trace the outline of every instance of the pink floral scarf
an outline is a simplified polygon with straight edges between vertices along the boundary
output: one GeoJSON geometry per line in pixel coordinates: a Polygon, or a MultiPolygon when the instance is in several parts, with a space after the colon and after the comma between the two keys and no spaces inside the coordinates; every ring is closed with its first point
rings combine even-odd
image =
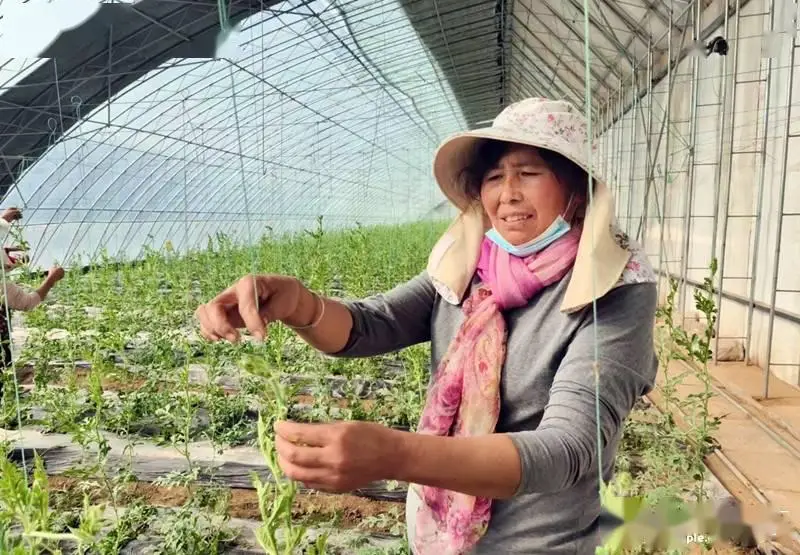
{"type": "MultiPolygon", "coordinates": [[[[441,360],[427,398],[417,433],[444,436],[473,436],[494,433],[500,409],[500,388],[501,372],[505,357],[507,330],[501,311],[523,306],[545,287],[562,279],[574,264],[582,228],[576,225],[570,232],[539,253],[523,259],[508,254],[486,238],[483,242],[477,272],[482,283],[463,304],[464,320],[448,350],[441,360]]],[[[427,486],[412,485],[422,500],[417,513],[413,543],[415,555],[459,555],[468,551],[485,534],[490,518],[492,500],[427,486]]]]}

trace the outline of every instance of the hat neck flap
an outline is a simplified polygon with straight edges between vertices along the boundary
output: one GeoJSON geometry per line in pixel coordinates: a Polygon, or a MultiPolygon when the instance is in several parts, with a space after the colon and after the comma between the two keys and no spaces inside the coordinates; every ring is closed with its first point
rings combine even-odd
{"type": "MultiPolygon", "coordinates": [[[[591,204],[587,209],[577,255],[570,280],[561,305],[561,311],[567,313],[577,311],[603,296],[616,285],[632,253],[617,243],[613,233],[614,214],[613,199],[609,190],[603,182],[597,180],[591,204]]],[[[428,259],[427,272],[436,290],[444,300],[451,304],[460,304],[470,285],[477,267],[480,248],[487,226],[485,215],[480,203],[476,202],[466,207],[456,218],[435,245],[428,259]]]]}

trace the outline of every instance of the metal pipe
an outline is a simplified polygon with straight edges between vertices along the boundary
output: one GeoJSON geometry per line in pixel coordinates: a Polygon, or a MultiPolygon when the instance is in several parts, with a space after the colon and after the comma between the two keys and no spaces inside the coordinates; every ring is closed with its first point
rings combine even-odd
{"type": "MultiPolygon", "coordinates": [[[[704,30],[695,37],[695,41],[704,39],[708,37],[722,24],[723,16],[718,16],[706,26],[704,30]]],[[[695,51],[694,43],[691,47],[682,48],[676,60],[676,65],[683,61],[689,54],[695,51]]],[[[696,5],[698,0],[692,0],[676,19],[679,20],[686,12],[690,8],[696,5]]],[[[666,75],[666,71],[662,70],[655,78],[656,83],[660,82],[666,75]]],[[[638,96],[641,100],[648,93],[638,90],[634,96],[638,96]]],[[[740,9],[744,9],[751,0],[741,0],[740,9]]],[[[656,41],[657,44],[666,35],[666,31],[656,41]]],[[[636,62],[641,63],[645,56],[636,62]]],[[[629,106],[625,111],[629,110],[629,106]]]]}
{"type": "Polygon", "coordinates": [[[622,117],[621,111],[623,107],[624,99],[624,85],[621,74],[618,78],[619,85],[619,89],[617,97],[617,110],[620,111],[618,139],[616,147],[616,166],[614,174],[617,189],[617,193],[615,201],[615,213],[619,213],[619,205],[621,197],[621,182],[620,175],[622,172],[622,160],[624,133],[625,132],[624,121],[622,117]]]}
{"type": "Polygon", "coordinates": [[[644,224],[642,227],[641,241],[642,247],[647,253],[647,246],[646,239],[647,233],[649,208],[648,204],[649,196],[649,188],[648,183],[651,172],[651,159],[650,152],[652,137],[652,125],[653,119],[652,108],[653,100],[652,93],[653,89],[652,78],[652,68],[653,62],[652,43],[648,44],[648,69],[647,73],[648,87],[648,124],[646,132],[647,158],[647,162],[645,166],[645,177],[644,181],[645,193],[643,201],[643,210],[642,217],[644,224]]]}
{"type": "Polygon", "coordinates": [[[638,103],[639,99],[635,95],[638,85],[635,68],[632,63],[631,68],[631,75],[632,81],[631,90],[634,94],[634,109],[632,110],[633,124],[631,131],[629,155],[629,172],[627,196],[626,226],[625,228],[627,233],[630,233],[630,227],[632,207],[632,197],[634,174],[634,168],[635,164],[634,151],[636,144],[636,139],[638,131],[638,103]]]}
{"type": "MultiPolygon", "coordinates": [[[[686,287],[688,275],[688,260],[690,244],[691,217],[692,213],[694,184],[695,174],[697,117],[699,64],[699,57],[695,56],[693,60],[693,74],[691,95],[689,145],[689,162],[687,176],[687,191],[685,203],[684,224],[684,240],[680,282],[681,315],[686,313],[686,287]]],[[[699,5],[694,3],[694,27],[693,40],[698,40],[700,23],[699,5]]]]}
{"type": "MultiPolygon", "coordinates": [[[[602,136],[600,143],[600,170],[607,180],[610,176],[608,174],[608,147],[609,133],[607,133],[602,136]]],[[[606,101],[601,109],[600,120],[604,126],[608,121],[608,101],[606,101]]],[[[611,134],[613,134],[613,127],[611,130],[611,134]]]]}
{"type": "MultiPolygon", "coordinates": [[[[663,185],[662,198],[661,200],[662,204],[660,213],[659,238],[659,247],[658,268],[661,272],[664,256],[664,240],[665,224],[670,168],[670,131],[672,79],[672,35],[671,31],[668,35],[667,85],[667,97],[664,117],[667,123],[666,126],[663,185]]],[[[673,0],[669,1],[669,28],[670,30],[673,22],[674,10],[673,0]]],[[[660,299],[661,287],[661,280],[657,280],[657,299],[660,299]]]]}
{"type": "MultiPolygon", "coordinates": [[[[754,301],[751,303],[747,297],[728,292],[723,291],[722,296],[723,299],[734,302],[745,307],[751,306],[761,312],[766,313],[770,313],[770,306],[765,303],[754,301]]],[[[800,325],[800,314],[790,312],[776,308],[775,315],[781,319],[791,323],[800,325]]],[[[704,285],[696,280],[687,279],[687,284],[693,287],[698,288],[704,285]]],[[[667,271],[661,271],[660,274],[668,278],[679,278],[680,276],[667,271]]]]}
{"type": "Polygon", "coordinates": [[[783,226],[788,152],[788,146],[791,121],[791,101],[793,97],[794,71],[796,40],[796,33],[792,33],[790,56],[788,67],[788,79],[786,100],[787,104],[786,120],[784,126],[781,170],[779,179],[778,218],[776,228],[776,248],[773,263],[773,269],[769,319],[768,323],[766,360],[764,372],[764,383],[763,398],[768,399],[773,334],[774,330],[774,318],[780,260],[780,253],[781,235],[783,226]]]}
{"type": "MultiPolygon", "coordinates": [[[[731,181],[731,167],[733,155],[733,134],[734,136],[736,74],[738,58],[738,39],[740,15],[737,8],[736,15],[736,34],[733,61],[734,81],[731,94],[731,116],[730,135],[728,139],[729,151],[724,199],[723,205],[725,209],[724,217],[721,223],[721,240],[719,260],[719,278],[717,296],[717,316],[715,324],[715,346],[713,350],[713,363],[717,362],[721,316],[720,292],[724,285],[724,280],[728,221],[730,209],[731,181]]],[[[727,56],[721,56],[721,80],[720,129],[718,159],[715,181],[717,185],[715,192],[715,207],[711,249],[711,260],[715,259],[719,216],[719,189],[722,178],[722,159],[724,150],[725,138],[726,106],[728,81],[727,56]]],[[[729,0],[726,0],[723,36],[728,39],[728,12],[730,7],[729,0]]]]}
{"type": "MultiPolygon", "coordinates": [[[[720,55],[720,106],[718,114],[719,133],[718,148],[718,162],[716,165],[714,181],[715,185],[713,224],[712,228],[711,259],[713,259],[716,253],[716,239],[718,230],[719,218],[719,210],[720,196],[719,192],[721,187],[722,153],[724,146],[725,107],[726,93],[726,78],[727,76],[726,57],[720,55]]],[[[723,36],[727,38],[728,14],[729,0],[726,0],[726,8],[724,13],[725,17],[724,21],[723,36]]]]}
{"type": "MultiPolygon", "coordinates": [[[[750,271],[749,301],[747,315],[747,321],[745,337],[745,364],[750,366],[751,360],[752,328],[753,322],[753,311],[755,299],[756,279],[760,246],[760,236],[762,227],[763,193],[765,180],[767,148],[770,116],[772,76],[773,62],[772,57],[767,57],[767,74],[765,88],[765,106],[763,122],[762,144],[760,154],[760,160],[761,166],[758,179],[757,191],[757,202],[753,249],[750,271]]],[[[770,12],[771,16],[771,27],[774,27],[775,0],[771,0],[770,12]]]]}
{"type": "MultiPolygon", "coordinates": [[[[613,149],[616,135],[618,131],[612,126],[610,135],[605,135],[605,144],[604,159],[605,170],[604,175],[613,179],[613,149]]],[[[608,99],[606,104],[605,117],[607,122],[613,121],[613,114],[614,104],[613,97],[608,99]]]]}

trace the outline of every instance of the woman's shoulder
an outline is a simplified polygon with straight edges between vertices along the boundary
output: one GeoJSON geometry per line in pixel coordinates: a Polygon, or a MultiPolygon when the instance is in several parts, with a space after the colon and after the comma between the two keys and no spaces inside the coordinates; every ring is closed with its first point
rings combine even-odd
{"type": "Polygon", "coordinates": [[[646,283],[657,283],[658,277],[647,255],[641,245],[637,242],[633,240],[621,229],[618,228],[614,230],[615,239],[619,245],[629,251],[631,255],[628,262],[614,287],[616,288],[624,285],[628,285],[646,283]]]}

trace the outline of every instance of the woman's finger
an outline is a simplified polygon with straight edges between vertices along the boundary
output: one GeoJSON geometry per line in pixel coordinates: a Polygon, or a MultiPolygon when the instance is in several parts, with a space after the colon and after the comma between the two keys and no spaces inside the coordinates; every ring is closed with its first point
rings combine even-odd
{"type": "Polygon", "coordinates": [[[335,424],[317,423],[301,423],[286,420],[288,421],[277,421],[274,426],[276,437],[280,437],[290,443],[316,447],[323,447],[329,444],[329,440],[335,435],[331,432],[335,424]]]}
{"type": "Polygon", "coordinates": [[[202,304],[194,310],[194,317],[197,318],[197,322],[200,326],[200,334],[208,340],[211,341],[216,341],[213,338],[213,334],[209,331],[208,326],[208,317],[206,314],[206,305],[202,304]]]}
{"type": "Polygon", "coordinates": [[[210,331],[209,326],[208,317],[206,313],[206,305],[202,304],[203,305],[199,305],[195,312],[195,315],[199,323],[200,330],[200,334],[207,340],[212,342],[220,339],[217,335],[210,331]]]}
{"type": "Polygon", "coordinates": [[[265,324],[259,310],[261,301],[259,293],[257,279],[255,275],[251,275],[243,278],[237,283],[236,288],[238,311],[246,327],[253,336],[261,340],[265,339],[265,324]]]}
{"type": "Polygon", "coordinates": [[[330,482],[330,472],[323,469],[311,467],[305,467],[293,464],[279,454],[278,457],[278,463],[285,475],[292,480],[303,483],[313,483],[321,486],[330,482]]]}
{"type": "Polygon", "coordinates": [[[293,465],[306,468],[321,468],[326,466],[325,456],[326,452],[322,448],[297,445],[292,443],[280,436],[276,435],[275,442],[276,450],[280,456],[293,465]]]}
{"type": "Polygon", "coordinates": [[[233,343],[237,342],[239,338],[239,333],[231,324],[225,310],[222,305],[216,302],[212,302],[207,305],[205,309],[208,321],[208,328],[211,333],[224,338],[233,343]]]}

